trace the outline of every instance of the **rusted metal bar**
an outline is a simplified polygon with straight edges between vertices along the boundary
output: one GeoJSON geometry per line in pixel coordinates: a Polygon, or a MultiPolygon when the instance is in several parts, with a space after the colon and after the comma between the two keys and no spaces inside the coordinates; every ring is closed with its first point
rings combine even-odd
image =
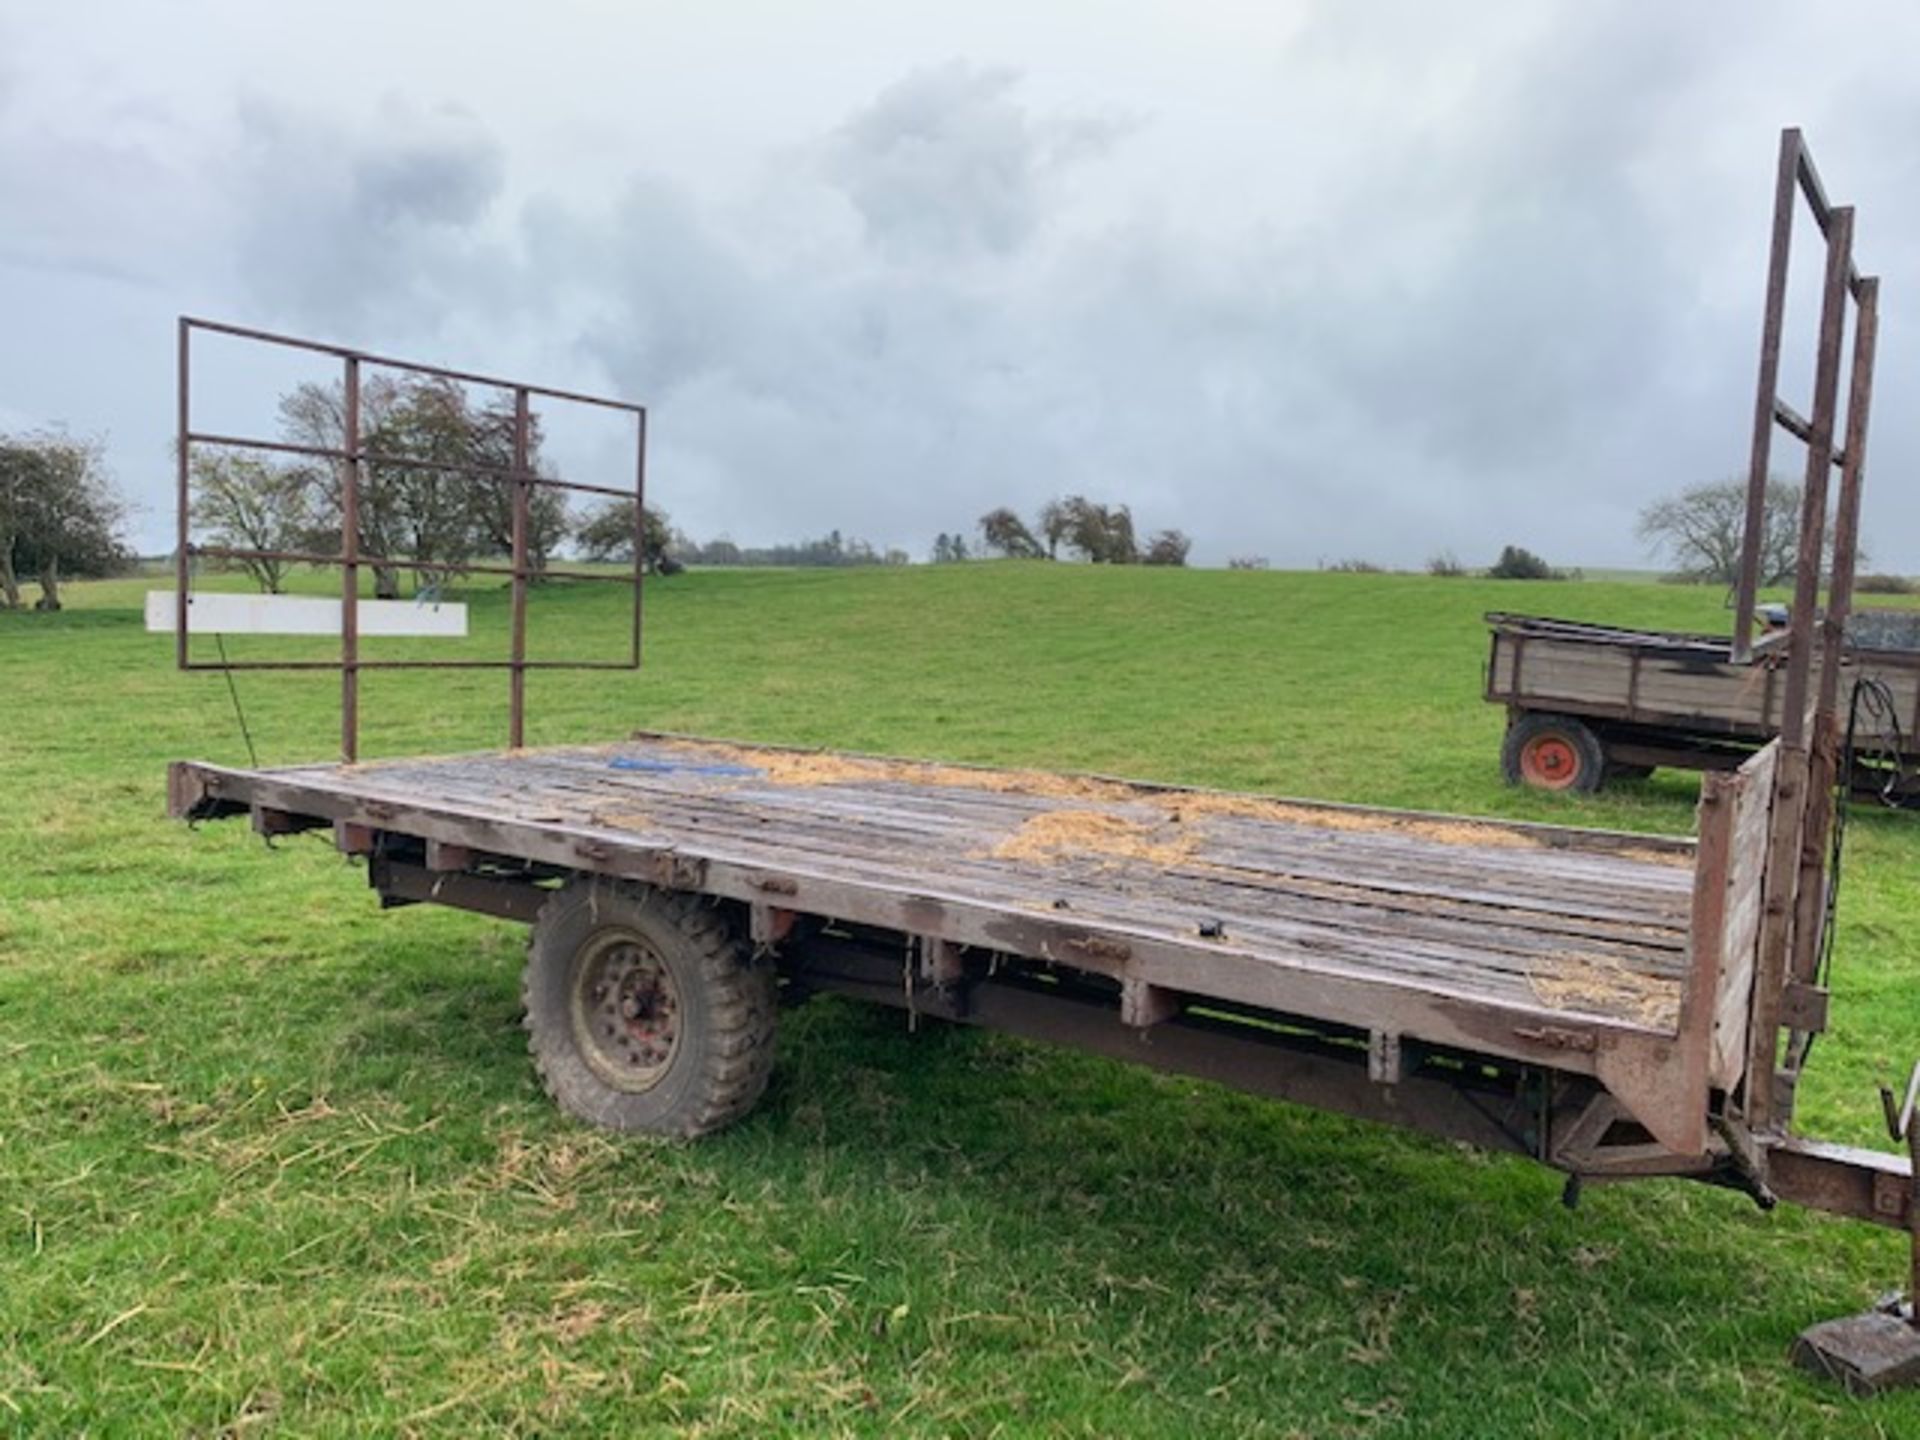
{"type": "Polygon", "coordinates": [[[1804,149],[1801,131],[1790,127],[1782,132],[1778,159],[1756,397],[1754,410],[1741,557],[1736,589],[1732,658],[1743,663],[1750,658],[1757,600],[1767,480],[1769,474],[1794,213],[1794,191],[1804,149]]]}
{"type": "Polygon", "coordinates": [[[1793,1136],[1766,1144],[1768,1184],[1781,1199],[1809,1208],[1906,1232],[1911,1212],[1912,1167],[1908,1158],[1887,1153],[1793,1136]]]}
{"type": "Polygon", "coordinates": [[[1805,745],[1809,684],[1814,655],[1814,629],[1820,586],[1828,491],[1847,303],[1846,273],[1850,261],[1853,221],[1851,206],[1832,210],[1820,324],[1811,440],[1808,445],[1795,579],[1795,594],[1789,621],[1789,652],[1781,736],[1789,748],[1805,745]]]}
{"type": "MultiPolygon", "coordinates": [[[[431,471],[509,482],[516,478],[512,469],[443,460],[389,455],[368,451],[361,455],[362,462],[370,466],[431,471]]],[[[342,459],[345,451],[327,447],[194,431],[191,437],[194,443],[230,448],[253,449],[320,459],[342,459]]],[[[624,499],[632,493],[628,490],[530,473],[523,478],[531,485],[602,495],[624,499]]]]}
{"type": "Polygon", "coordinates": [[[358,651],[359,529],[360,475],[359,471],[360,421],[360,360],[351,354],[344,359],[344,433],[346,454],[342,462],[342,524],[341,553],[342,575],[341,727],[343,759],[352,764],[358,757],[359,655],[358,651]]]}
{"type": "MultiPolygon", "coordinates": [[[[513,575],[513,566],[470,561],[420,560],[362,554],[356,557],[356,563],[365,568],[406,570],[427,573],[513,575]]],[[[341,554],[292,550],[268,550],[216,545],[192,546],[192,555],[211,559],[276,560],[320,566],[336,566],[344,563],[341,554]]],[[[631,577],[625,570],[589,571],[560,567],[542,567],[536,573],[543,579],[565,579],[631,584],[631,577]]]]}
{"type": "MultiPolygon", "coordinates": [[[[1775,404],[1775,421],[1784,429],[1803,442],[1810,442],[1813,433],[1811,423],[1787,402],[1776,397],[1775,404]]],[[[1844,466],[1846,458],[1846,450],[1836,447],[1832,452],[1832,464],[1837,467],[1844,466]]]]}
{"type": "Polygon", "coordinates": [[[635,512],[633,584],[634,590],[631,647],[631,665],[637,669],[641,663],[643,626],[646,517],[647,412],[640,408],[636,414],[636,459],[634,500],[635,512]]]}
{"type": "Polygon", "coordinates": [[[529,470],[531,420],[527,387],[516,387],[513,453],[515,475],[512,494],[512,541],[510,703],[509,716],[510,748],[519,749],[525,744],[524,725],[526,662],[526,625],[528,569],[529,488],[525,481],[529,470]]]}
{"type": "Polygon", "coordinates": [[[435,376],[503,390],[525,389],[529,394],[627,412],[637,412],[641,407],[637,404],[577,392],[515,382],[491,376],[387,357],[334,344],[196,317],[183,317],[183,323],[197,329],[357,361],[365,365],[435,376]]]}
{"type": "Polygon", "coordinates": [[[189,666],[189,616],[191,572],[190,479],[191,426],[190,415],[190,362],[191,332],[188,322],[183,319],[179,322],[177,340],[177,548],[175,560],[176,592],[176,665],[183,670],[189,666]]]}
{"type": "MultiPolygon", "coordinates": [[[[356,668],[361,671],[393,670],[496,670],[507,668],[507,663],[499,660],[422,659],[418,660],[361,659],[356,668]]],[[[337,661],[234,661],[228,662],[194,662],[183,668],[194,672],[259,670],[264,671],[336,671],[341,668],[337,661]]],[[[529,671],[542,670],[629,671],[633,668],[627,661],[564,661],[528,659],[521,668],[529,671]]]]}
{"type": "Polygon", "coordinates": [[[1813,436],[1808,448],[1781,724],[1782,753],[1770,843],[1766,909],[1752,992],[1744,1119],[1751,1129],[1762,1131],[1787,1123],[1791,1107],[1790,1076],[1784,1096],[1776,1091],[1782,993],[1805,935],[1797,932],[1815,902],[1801,893],[1809,884],[1819,902],[1824,903],[1824,876],[1817,864],[1810,878],[1804,862],[1810,820],[1817,822],[1810,799],[1825,772],[1815,761],[1808,742],[1808,700],[1813,662],[1827,499],[1847,303],[1853,217],[1850,206],[1831,210],[1814,389],[1813,436]]]}
{"type": "Polygon", "coordinates": [[[1868,277],[1860,285],[1847,408],[1846,462],[1842,468],[1834,528],[1832,570],[1821,638],[1821,661],[1814,720],[1815,749],[1798,887],[1790,975],[1793,980],[1811,982],[1818,964],[1827,909],[1827,868],[1835,808],[1834,781],[1839,763],[1839,690],[1857,568],[1861,498],[1870,421],[1877,334],[1877,278],[1868,277]]]}
{"type": "Polygon", "coordinates": [[[1823,668],[1820,679],[1818,709],[1825,714],[1837,714],[1840,674],[1857,570],[1861,500],[1870,418],[1877,338],[1877,277],[1867,277],[1862,283],[1856,318],[1847,415],[1847,432],[1835,520],[1832,568],[1824,627],[1823,668]]]}
{"type": "Polygon", "coordinates": [[[1463,1071],[1442,1079],[1409,1070],[1390,1088],[1369,1082],[1365,1049],[1340,1047],[1222,1019],[1194,1016],[1169,1019],[1145,1032],[1124,1022],[1117,1005],[1074,993],[1047,993],[1015,983],[987,982],[969,988],[964,997],[937,990],[908,995],[898,970],[850,948],[829,947],[812,941],[802,973],[809,986],[901,1008],[910,1004],[920,1014],[1077,1049],[1384,1124],[1435,1133],[1485,1149],[1530,1154],[1525,1133],[1533,1114],[1510,1087],[1470,1086],[1463,1071]]]}
{"type": "Polygon", "coordinates": [[[436,903],[530,924],[553,892],[531,882],[502,880],[453,872],[437,873],[419,865],[378,858],[369,865],[369,883],[387,904],[436,903]]]}

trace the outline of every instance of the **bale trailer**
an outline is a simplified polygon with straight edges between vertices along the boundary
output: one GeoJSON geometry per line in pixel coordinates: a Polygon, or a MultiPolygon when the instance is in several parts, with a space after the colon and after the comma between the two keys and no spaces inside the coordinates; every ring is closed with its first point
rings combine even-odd
{"type": "MultiPolygon", "coordinates": [[[[336,472],[348,515],[338,552],[298,557],[342,570],[338,659],[251,662],[341,670],[342,756],[335,762],[271,768],[176,761],[168,775],[169,812],[191,823],[243,816],[262,837],[321,830],[358,863],[383,907],[443,904],[529,925],[523,990],[528,1041],[543,1086],[568,1114],[617,1131],[690,1139],[744,1116],[767,1084],[780,1010],[817,994],[847,995],[932,1021],[991,1028],[1528,1158],[1564,1173],[1570,1203],[1585,1183],[1677,1176],[1904,1231],[1920,1240],[1913,1157],[1829,1143],[1793,1133],[1795,1086],[1828,1013],[1824,963],[1834,889],[1836,697],[1816,659],[1846,615],[1878,291],[1851,263],[1851,210],[1825,207],[1826,273],[1803,529],[1818,571],[1842,370],[1851,376],[1833,579],[1823,635],[1802,603],[1786,641],[1782,733],[1733,769],[1704,776],[1694,837],[1681,839],[1291,800],[1079,774],[979,767],[642,732],[610,743],[524,749],[530,495],[558,481],[527,463],[531,404],[559,393],[459,374],[513,393],[520,432],[511,469],[373,453],[360,439],[355,406],[365,368],[440,372],[340,347],[181,321],[180,591],[170,602],[182,666],[224,668],[193,658],[192,536],[188,453],[259,442],[193,430],[186,382],[192,335],[202,327],[336,356],[347,409],[340,443],[303,452],[336,472]],[[373,659],[359,649],[359,573],[374,564],[444,570],[444,563],[368,554],[350,518],[368,474],[423,463],[511,489],[511,654],[503,662],[373,659]],[[357,676],[391,664],[488,664],[510,671],[511,744],[486,754],[359,760],[357,676]],[[1849,305],[1857,316],[1851,362],[1843,364],[1841,326],[1849,305]]],[[[1866,1390],[1920,1370],[1911,1306],[1828,1323],[1801,1338],[1803,1360],[1866,1390]]],[[[1911,1087],[1904,1106],[1888,1100],[1889,1127],[1920,1145],[1911,1087]]],[[[641,564],[635,544],[633,651],[607,667],[639,663],[641,564]]],[[[1791,131],[1788,180],[1805,189],[1812,170],[1791,131]]],[[[626,496],[644,502],[644,462],[626,496]]]]}

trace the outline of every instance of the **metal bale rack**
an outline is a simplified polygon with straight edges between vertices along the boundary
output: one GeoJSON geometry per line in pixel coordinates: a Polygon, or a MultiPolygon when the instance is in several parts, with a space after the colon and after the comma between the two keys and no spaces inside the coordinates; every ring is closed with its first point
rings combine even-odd
{"type": "MultiPolygon", "coordinates": [[[[247,815],[261,835],[328,829],[387,906],[445,904],[532,924],[525,992],[531,1047],[546,1088],[570,1112],[614,1129],[691,1136],[743,1115],[766,1084],[778,1008],[824,991],[1047,1041],[1534,1159],[1582,1182],[1680,1176],[1920,1234],[1911,1159],[1792,1134],[1795,1087],[1828,1010],[1822,965],[1831,919],[1837,692],[1831,663],[1849,600],[1872,359],[1875,282],[1852,269],[1852,212],[1823,201],[1827,275],[1813,416],[1799,425],[1811,453],[1802,546],[1818,562],[1842,362],[1842,307],[1859,301],[1834,577],[1824,630],[1815,633],[1811,569],[1784,651],[1782,734],[1732,769],[1705,776],[1692,840],[1292,801],[1083,775],[954,765],[644,733],[608,744],[521,749],[527,568],[520,525],[512,564],[514,731],[505,752],[355,762],[352,637],[344,640],[342,763],[247,769],[182,760],[169,773],[170,812],[188,821],[247,815]]],[[[1809,1339],[1806,1356],[1861,1387],[1890,1381],[1920,1353],[1905,1323],[1884,1314],[1809,1339]]],[[[1769,284],[1763,390],[1777,370],[1779,284],[1769,284]]],[[[349,525],[339,553],[349,617],[359,553],[349,525]]],[[[510,475],[524,517],[526,387],[518,387],[522,444],[510,475]]],[[[352,475],[372,462],[355,441],[325,456],[352,475]]],[[[1793,177],[1812,176],[1796,133],[1788,132],[1793,177]]],[[[183,595],[189,535],[182,468],[183,595]]],[[[1911,1135],[1912,1099],[1889,1123],[1911,1135]]],[[[1777,223],[1774,277],[1785,275],[1777,223]]]]}

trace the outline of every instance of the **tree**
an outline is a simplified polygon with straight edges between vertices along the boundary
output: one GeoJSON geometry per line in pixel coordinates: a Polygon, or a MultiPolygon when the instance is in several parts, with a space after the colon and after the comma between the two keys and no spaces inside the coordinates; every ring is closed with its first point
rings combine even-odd
{"type": "MultiPolygon", "coordinates": [[[[511,557],[513,525],[513,484],[501,478],[469,477],[468,510],[476,553],[511,557]]],[[[457,418],[467,433],[464,448],[472,464],[510,472],[514,463],[515,406],[507,396],[501,395],[477,411],[463,409],[457,418]]],[[[528,496],[527,552],[530,571],[541,571],[572,530],[567,491],[552,486],[531,484],[528,496]]],[[[528,464],[536,475],[551,474],[540,455],[542,432],[538,413],[529,413],[528,464]]]]}
{"type": "MultiPolygon", "coordinates": [[[[1675,564],[1675,577],[1697,583],[1737,584],[1743,545],[1746,504],[1746,480],[1730,479],[1695,486],[1647,506],[1640,514],[1635,532],[1651,549],[1668,554],[1675,564]]],[[[1761,585],[1779,585],[1792,579],[1797,567],[1802,487],[1776,477],[1767,480],[1758,575],[1761,585]]]]}
{"type": "MultiPolygon", "coordinates": [[[[451,572],[476,556],[512,553],[513,484],[503,475],[471,473],[455,467],[513,470],[515,411],[505,398],[476,409],[463,386],[444,377],[375,375],[361,387],[359,419],[361,449],[367,456],[358,487],[359,548],[363,554],[428,562],[451,572]]],[[[281,397],[282,428],[287,440],[321,449],[346,449],[346,405],[341,385],[307,383],[281,397]]],[[[337,459],[304,471],[310,481],[309,507],[313,515],[313,549],[337,547],[343,522],[345,464],[337,459]]],[[[541,570],[570,529],[564,490],[535,485],[529,496],[528,552],[530,569],[541,570]]],[[[399,597],[400,567],[375,565],[375,593],[382,598],[399,597]]],[[[531,474],[542,474],[538,416],[529,426],[527,465],[531,474]]]]}
{"type": "Polygon", "coordinates": [[[1487,571],[1489,578],[1500,579],[1539,580],[1564,578],[1541,558],[1523,547],[1508,545],[1503,548],[1498,559],[1487,571]]]}
{"type": "MultiPolygon", "coordinates": [[[[634,537],[634,500],[610,501],[585,519],[575,532],[583,556],[590,561],[609,563],[632,563],[634,537]]],[[[682,567],[673,556],[673,533],[666,514],[651,505],[645,510],[645,569],[657,574],[675,573],[682,567]]]]}
{"type": "Polygon", "coordinates": [[[1060,544],[1066,539],[1071,528],[1070,519],[1065,502],[1056,498],[1047,502],[1040,510],[1038,517],[1041,534],[1045,538],[1047,558],[1057,559],[1060,544]]]}
{"type": "Polygon", "coordinates": [[[1139,560],[1130,510],[1125,505],[1107,506],[1076,495],[1057,502],[1061,509],[1060,539],[1092,563],[1131,564],[1139,560]]]}
{"type": "MultiPolygon", "coordinates": [[[[298,551],[306,546],[316,525],[310,504],[313,492],[311,471],[225,450],[196,452],[192,460],[192,518],[214,545],[257,551],[298,551]]],[[[234,562],[266,593],[280,594],[290,561],[270,558],[243,558],[234,562]]]]}
{"type": "Polygon", "coordinates": [[[1244,555],[1229,558],[1228,565],[1229,570],[1262,571],[1269,569],[1269,562],[1266,557],[1257,555],[1244,555]]]}
{"type": "Polygon", "coordinates": [[[122,537],[124,509],[106,473],[98,444],[53,433],[0,436],[0,606],[17,609],[21,603],[18,576],[24,572],[36,575],[42,593],[34,608],[43,611],[59,611],[61,576],[108,575],[124,568],[131,558],[122,537]]]}
{"type": "Polygon", "coordinates": [[[1004,506],[991,510],[979,519],[984,549],[1011,558],[1046,558],[1047,552],[1026,525],[1012,509],[1004,506]]]}
{"type": "Polygon", "coordinates": [[[967,543],[964,536],[958,533],[949,535],[942,531],[936,538],[931,556],[935,563],[954,563],[963,562],[970,558],[967,543]]]}
{"type": "Polygon", "coordinates": [[[1145,565],[1184,566],[1191,546],[1191,539],[1178,529],[1167,529],[1156,533],[1150,540],[1146,550],[1141,558],[1145,565]]]}

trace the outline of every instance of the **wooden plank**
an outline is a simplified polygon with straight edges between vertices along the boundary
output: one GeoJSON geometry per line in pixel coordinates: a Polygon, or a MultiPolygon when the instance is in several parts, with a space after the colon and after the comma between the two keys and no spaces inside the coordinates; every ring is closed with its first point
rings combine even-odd
{"type": "Polygon", "coordinates": [[[1713,1010],[1711,1079],[1717,1087],[1730,1090],[1740,1079],[1746,1060],[1751,993],[1764,906],[1765,867],[1780,746],[1773,741],[1740,768],[1727,783],[1731,807],[1730,833],[1724,879],[1725,898],[1720,968],[1713,1010]]]}
{"type": "Polygon", "coordinates": [[[1742,1094],[1742,1117],[1750,1129],[1763,1132],[1774,1128],[1778,1109],[1773,1079],[1778,1057],[1780,995],[1787,978],[1792,923],[1796,907],[1794,889],[1799,873],[1799,847],[1804,816],[1810,756],[1804,747],[1781,747],[1775,766],[1775,791],[1766,855],[1762,911],[1755,957],[1748,1026],[1748,1050],[1742,1094]]]}

